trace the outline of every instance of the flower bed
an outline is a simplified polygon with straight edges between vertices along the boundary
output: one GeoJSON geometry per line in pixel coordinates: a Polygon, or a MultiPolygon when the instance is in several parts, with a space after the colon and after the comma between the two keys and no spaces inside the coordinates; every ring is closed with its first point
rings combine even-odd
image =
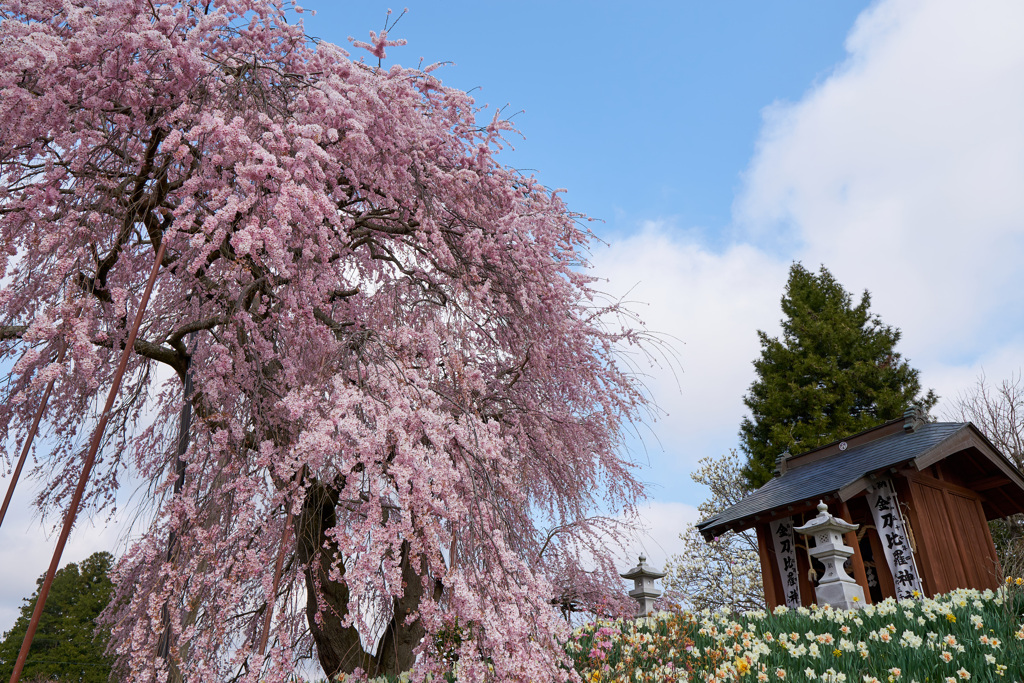
{"type": "Polygon", "coordinates": [[[725,613],[662,612],[647,618],[595,622],[576,630],[565,648],[585,683],[702,682],[731,681],[845,683],[958,683],[962,681],[1016,683],[1024,680],[1024,579],[1015,579],[997,591],[957,590],[945,595],[897,603],[892,599],[854,611],[811,608],[748,613],[742,616],[725,613]]]}

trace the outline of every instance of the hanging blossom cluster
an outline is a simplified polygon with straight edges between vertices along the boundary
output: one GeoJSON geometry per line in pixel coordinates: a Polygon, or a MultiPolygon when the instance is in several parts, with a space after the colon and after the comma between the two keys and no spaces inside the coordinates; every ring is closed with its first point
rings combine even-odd
{"type": "MultiPolygon", "coordinates": [[[[287,680],[302,653],[314,652],[327,674],[392,674],[413,668],[415,680],[458,660],[460,680],[563,680],[570,675],[560,641],[566,628],[558,607],[586,608],[622,592],[604,542],[615,531],[593,511],[633,506],[642,491],[621,451],[620,427],[647,414],[644,390],[618,360],[622,348],[645,340],[596,295],[585,269],[588,234],[555,193],[496,163],[509,124],[496,116],[479,124],[479,110],[467,93],[445,87],[431,71],[367,65],[336,46],[308,39],[294,7],[278,1],[4,0],[0,12],[0,353],[9,371],[0,389],[0,438],[19,443],[49,379],[56,379],[35,475],[46,480],[37,502],[43,511],[63,511],[159,245],[167,247],[85,503],[94,511],[111,510],[126,470],[148,482],[149,523],[115,568],[116,595],[106,615],[120,672],[129,680],[287,680]]],[[[383,33],[364,46],[379,61],[393,42],[383,33]]]]}

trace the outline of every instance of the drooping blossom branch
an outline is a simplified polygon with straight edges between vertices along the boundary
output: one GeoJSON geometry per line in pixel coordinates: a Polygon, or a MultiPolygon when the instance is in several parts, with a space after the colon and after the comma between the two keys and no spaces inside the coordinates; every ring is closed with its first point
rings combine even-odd
{"type": "MultiPolygon", "coordinates": [[[[498,163],[496,155],[512,126],[496,116],[479,126],[479,108],[468,94],[445,86],[432,71],[364,65],[333,44],[310,41],[282,1],[228,0],[214,4],[149,0],[24,0],[0,5],[0,358],[19,359],[0,388],[0,437],[8,441],[25,429],[49,380],[56,378],[46,427],[53,447],[33,473],[48,482],[37,502],[44,513],[66,507],[79,466],[81,437],[95,424],[97,399],[108,386],[156,250],[165,243],[162,276],[144,319],[84,504],[97,511],[112,509],[126,468],[147,482],[151,520],[114,570],[117,595],[106,615],[120,672],[130,680],[287,680],[300,653],[313,649],[326,672],[394,673],[415,666],[417,679],[458,659],[460,680],[560,680],[568,676],[558,639],[566,628],[557,607],[562,596],[585,608],[620,588],[596,512],[632,506],[643,491],[621,449],[621,430],[648,410],[643,388],[620,359],[622,347],[643,348],[641,332],[615,322],[616,304],[602,304],[585,269],[590,235],[554,192],[498,163]],[[180,471],[177,430],[188,371],[193,415],[180,471]],[[265,656],[260,643],[267,611],[273,610],[265,656]],[[273,570],[284,538],[285,554],[278,580],[273,570]],[[68,349],[64,362],[51,362],[60,346],[68,349]],[[440,635],[461,632],[456,645],[440,635]]],[[[384,31],[367,44],[380,61],[391,41],[384,31]]]]}

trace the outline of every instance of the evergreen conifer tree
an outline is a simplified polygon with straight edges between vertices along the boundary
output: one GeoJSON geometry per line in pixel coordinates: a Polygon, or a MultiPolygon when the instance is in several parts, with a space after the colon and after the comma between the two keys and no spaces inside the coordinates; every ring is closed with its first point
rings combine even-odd
{"type": "Polygon", "coordinates": [[[741,422],[741,447],[748,459],[742,473],[752,487],[757,488],[771,479],[777,456],[787,451],[795,455],[899,417],[908,406],[914,403],[928,411],[938,399],[932,390],[922,395],[918,369],[911,368],[895,349],[901,330],[882,323],[878,316],[870,312],[870,294],[865,290],[858,305],[854,306],[850,295],[823,265],[817,275],[794,262],[782,301],[782,336],[776,339],[759,330],[762,354],[754,363],[757,377],[744,401],[752,414],[741,422]]]}
{"type": "MultiPolygon", "coordinates": [[[[111,598],[112,584],[108,576],[114,558],[107,552],[97,552],[78,564],[70,563],[57,572],[22,674],[22,681],[40,680],[73,681],[87,683],[105,683],[111,675],[111,661],[103,655],[110,633],[98,633],[96,620],[111,598]]],[[[15,625],[0,641],[0,679],[6,680],[10,677],[38,596],[38,588],[32,597],[26,599],[15,625]]],[[[44,576],[37,580],[37,586],[41,586],[44,576]]]]}

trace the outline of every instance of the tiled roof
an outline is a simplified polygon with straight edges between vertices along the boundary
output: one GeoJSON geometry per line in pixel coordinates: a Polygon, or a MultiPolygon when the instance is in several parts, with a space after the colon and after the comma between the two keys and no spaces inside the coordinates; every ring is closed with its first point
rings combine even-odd
{"type": "Polygon", "coordinates": [[[834,493],[869,473],[890,467],[913,459],[970,426],[966,423],[924,423],[912,432],[902,432],[883,437],[804,465],[792,464],[786,472],[770,481],[718,515],[702,522],[697,526],[702,532],[712,528],[719,528],[747,517],[779,507],[834,493]]]}

